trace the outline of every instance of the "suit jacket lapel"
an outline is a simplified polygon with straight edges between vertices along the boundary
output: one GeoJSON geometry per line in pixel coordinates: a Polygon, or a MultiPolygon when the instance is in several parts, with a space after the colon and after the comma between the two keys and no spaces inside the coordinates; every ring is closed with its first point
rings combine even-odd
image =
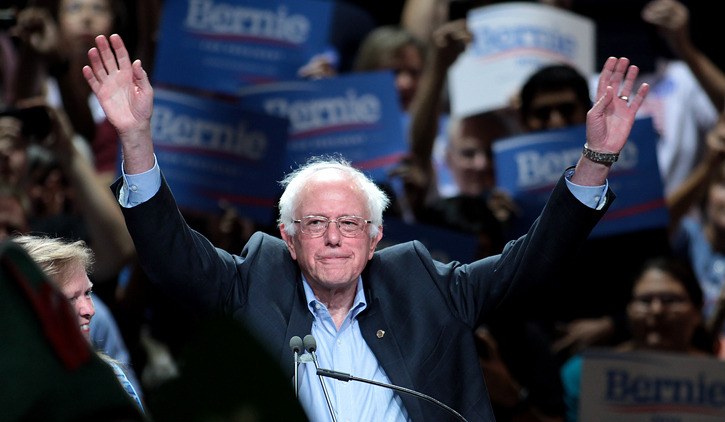
{"type": "Polygon", "coordinates": [[[287,339],[287,344],[281,348],[280,353],[279,360],[282,364],[285,375],[292,377],[294,373],[293,358],[292,350],[289,346],[289,340],[294,336],[298,336],[303,339],[306,335],[310,334],[313,320],[313,316],[309,311],[305,299],[304,289],[300,280],[296,281],[295,295],[285,335],[285,339],[287,339]]]}
{"type": "MultiPolygon", "coordinates": [[[[375,294],[374,290],[364,286],[368,305],[367,309],[359,316],[360,329],[363,337],[390,380],[392,384],[408,388],[415,389],[402,352],[397,341],[394,325],[389,325],[385,318],[385,311],[379,299],[375,294]]],[[[404,393],[399,394],[411,420],[425,420],[421,406],[420,399],[404,393]]],[[[363,275],[363,285],[376,286],[373,273],[367,270],[363,275]]]]}

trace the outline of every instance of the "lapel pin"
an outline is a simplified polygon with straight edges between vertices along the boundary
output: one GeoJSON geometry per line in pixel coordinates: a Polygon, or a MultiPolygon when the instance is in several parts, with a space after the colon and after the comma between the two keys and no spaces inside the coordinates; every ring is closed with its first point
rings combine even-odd
{"type": "Polygon", "coordinates": [[[383,330],[378,330],[376,334],[378,338],[383,338],[384,334],[385,336],[385,331],[383,330]]]}

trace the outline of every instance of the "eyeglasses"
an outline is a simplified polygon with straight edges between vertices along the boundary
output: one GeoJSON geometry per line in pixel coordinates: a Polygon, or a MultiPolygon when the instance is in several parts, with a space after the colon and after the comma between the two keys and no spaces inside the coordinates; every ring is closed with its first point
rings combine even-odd
{"type": "Polygon", "coordinates": [[[292,222],[299,224],[302,232],[311,237],[320,237],[325,233],[329,226],[330,222],[335,222],[340,233],[346,237],[356,237],[363,231],[367,224],[371,224],[373,222],[357,216],[342,216],[335,219],[330,219],[323,216],[306,216],[292,222]]]}

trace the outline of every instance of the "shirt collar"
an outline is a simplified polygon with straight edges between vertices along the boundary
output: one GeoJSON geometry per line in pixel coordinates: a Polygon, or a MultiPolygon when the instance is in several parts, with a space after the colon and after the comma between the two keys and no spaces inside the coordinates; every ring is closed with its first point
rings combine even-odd
{"type": "MultiPolygon", "coordinates": [[[[349,316],[351,319],[355,319],[359,313],[363,311],[368,306],[365,298],[361,276],[359,276],[357,282],[356,293],[351,310],[350,309],[349,316]]],[[[325,304],[317,300],[312,289],[304,275],[302,275],[302,279],[307,305],[308,303],[308,308],[313,315],[316,316],[317,309],[317,305],[326,310],[325,304]]]]}

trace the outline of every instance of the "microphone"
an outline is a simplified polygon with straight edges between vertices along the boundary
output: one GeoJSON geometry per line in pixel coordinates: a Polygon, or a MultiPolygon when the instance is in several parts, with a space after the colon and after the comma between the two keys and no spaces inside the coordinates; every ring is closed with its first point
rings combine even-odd
{"type": "Polygon", "coordinates": [[[392,389],[396,391],[402,392],[430,402],[444,409],[457,417],[460,421],[467,422],[467,421],[460,413],[438,400],[432,397],[420,392],[400,386],[363,378],[356,377],[346,373],[317,367],[317,375],[321,377],[327,377],[346,382],[351,381],[356,381],[392,389]]]}
{"type": "Polygon", "coordinates": [[[294,375],[293,380],[294,384],[295,394],[298,398],[299,394],[298,369],[299,365],[299,353],[303,347],[303,343],[302,339],[298,336],[293,336],[290,340],[290,347],[293,353],[294,359],[294,375]]]}
{"type": "Polygon", "coordinates": [[[314,338],[311,334],[307,334],[303,340],[304,348],[311,354],[315,367],[318,372],[318,377],[322,387],[323,391],[331,416],[333,422],[337,422],[336,416],[334,411],[332,405],[328,391],[322,376],[319,373],[319,366],[316,354],[316,342],[314,338]]]}

